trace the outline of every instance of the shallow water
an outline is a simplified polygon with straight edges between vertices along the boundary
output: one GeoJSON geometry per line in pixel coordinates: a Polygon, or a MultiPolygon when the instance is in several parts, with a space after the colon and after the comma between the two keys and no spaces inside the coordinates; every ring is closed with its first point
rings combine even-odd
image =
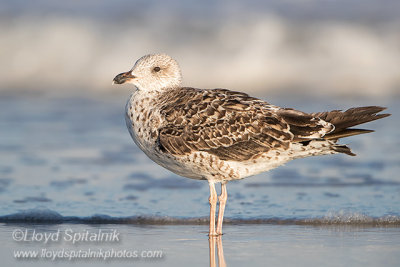
{"type": "MultiPolygon", "coordinates": [[[[167,216],[171,218],[200,218],[208,215],[208,186],[206,182],[181,178],[160,167],[147,158],[134,144],[126,129],[123,114],[125,96],[105,96],[96,98],[74,97],[29,97],[3,96],[1,100],[0,128],[0,215],[7,215],[26,210],[32,214],[37,210],[50,210],[65,216],[88,216],[99,214],[115,217],[140,216],[167,216]]],[[[382,101],[394,115],[388,118],[368,124],[368,128],[377,129],[376,133],[349,138],[343,142],[350,144],[357,157],[337,155],[297,160],[270,172],[228,184],[229,196],[226,217],[234,219],[276,218],[283,219],[308,219],[334,216],[360,216],[379,217],[400,215],[400,158],[398,134],[399,123],[396,118],[400,111],[398,101],[382,101]]],[[[341,103],[314,101],[293,101],[281,99],[272,99],[274,104],[291,106],[308,111],[332,109],[363,103],[341,103]]],[[[374,100],[361,101],[367,105],[374,100]]]]}
{"type": "MultiPolygon", "coordinates": [[[[201,267],[208,263],[207,219],[208,211],[208,183],[179,177],[153,163],[135,146],[126,129],[123,113],[126,96],[63,97],[1,95],[0,102],[0,217],[3,252],[10,264],[16,263],[9,251],[22,245],[12,241],[10,234],[18,227],[38,228],[33,223],[46,223],[42,230],[47,231],[59,227],[94,228],[103,226],[117,228],[129,242],[129,246],[145,249],[145,244],[158,245],[164,249],[167,256],[161,260],[169,265],[186,266],[195,254],[201,267]],[[182,245],[189,251],[183,253],[182,245]]],[[[294,107],[308,112],[374,104],[388,106],[391,117],[366,125],[377,132],[344,140],[358,156],[337,155],[297,160],[270,172],[228,184],[228,199],[223,246],[227,263],[237,267],[254,259],[253,267],[264,261],[277,266],[298,263],[301,267],[317,261],[321,265],[379,265],[386,264],[394,266],[399,263],[400,189],[400,142],[398,138],[400,107],[400,100],[366,99],[362,100],[306,99],[275,98],[266,100],[277,105],[294,107]]],[[[160,261],[154,259],[146,265],[159,265],[160,261]]],[[[120,266],[131,263],[127,260],[119,261],[120,266]]]]}

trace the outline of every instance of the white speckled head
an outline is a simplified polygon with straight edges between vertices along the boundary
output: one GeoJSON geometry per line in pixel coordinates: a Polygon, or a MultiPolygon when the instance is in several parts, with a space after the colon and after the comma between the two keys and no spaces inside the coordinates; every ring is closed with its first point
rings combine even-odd
{"type": "Polygon", "coordinates": [[[159,90],[167,88],[174,88],[181,85],[182,77],[179,65],[173,58],[165,54],[150,54],[142,57],[138,60],[130,71],[118,75],[114,78],[113,82],[117,84],[130,83],[135,85],[140,90],[146,91],[159,90]]]}

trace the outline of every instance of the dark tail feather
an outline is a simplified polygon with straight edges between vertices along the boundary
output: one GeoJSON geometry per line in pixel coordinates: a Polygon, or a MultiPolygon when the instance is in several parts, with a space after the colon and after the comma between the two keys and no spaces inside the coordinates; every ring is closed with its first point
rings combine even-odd
{"type": "Polygon", "coordinates": [[[337,152],[342,153],[344,153],[351,156],[356,156],[347,145],[335,145],[331,147],[333,148],[332,149],[337,152]]]}
{"type": "Polygon", "coordinates": [[[328,134],[324,136],[324,139],[331,140],[337,140],[340,138],[348,137],[350,136],[374,132],[373,130],[357,129],[346,129],[336,133],[334,132],[328,134]]]}
{"type": "MultiPolygon", "coordinates": [[[[325,121],[332,123],[335,127],[334,131],[324,136],[325,139],[332,140],[337,140],[341,138],[361,134],[372,132],[372,130],[356,129],[348,129],[351,127],[372,121],[386,117],[392,114],[376,114],[386,109],[387,108],[376,106],[368,106],[366,107],[351,108],[345,111],[337,110],[332,111],[328,112],[312,113],[312,116],[318,117],[325,121]]],[[[343,151],[343,153],[349,154],[347,153],[343,151]]]]}

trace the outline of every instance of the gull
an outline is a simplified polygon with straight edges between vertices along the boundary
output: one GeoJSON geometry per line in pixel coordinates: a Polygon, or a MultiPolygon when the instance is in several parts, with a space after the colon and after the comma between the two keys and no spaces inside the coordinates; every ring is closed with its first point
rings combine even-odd
{"type": "Polygon", "coordinates": [[[294,159],[315,156],[342,153],[352,156],[356,156],[347,145],[338,144],[339,138],[372,132],[371,130],[355,129],[351,127],[389,116],[391,114],[377,114],[386,108],[375,106],[351,108],[345,111],[338,110],[314,113],[307,113],[290,108],[281,108],[244,93],[225,89],[201,89],[182,86],[182,74],[177,61],[165,54],[149,54],[138,59],[131,70],[117,75],[113,80],[114,84],[133,84],[135,89],[126,103],[125,115],[127,127],[134,142],[148,157],[161,166],[183,177],[208,181],[210,192],[209,202],[210,206],[210,217],[209,236],[222,235],[222,225],[227,196],[226,185],[228,181],[241,179],[268,171],[294,159]],[[215,187],[217,183],[221,183],[221,193],[218,198],[215,187]],[[215,216],[218,200],[219,206],[217,224],[215,216]]]}

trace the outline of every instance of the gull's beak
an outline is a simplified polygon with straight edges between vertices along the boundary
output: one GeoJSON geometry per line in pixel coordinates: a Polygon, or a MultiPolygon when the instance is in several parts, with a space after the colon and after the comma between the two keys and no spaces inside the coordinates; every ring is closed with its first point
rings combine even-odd
{"type": "Polygon", "coordinates": [[[121,73],[116,76],[113,80],[112,84],[123,84],[137,77],[133,75],[132,76],[132,71],[128,71],[128,72],[121,73]]]}

